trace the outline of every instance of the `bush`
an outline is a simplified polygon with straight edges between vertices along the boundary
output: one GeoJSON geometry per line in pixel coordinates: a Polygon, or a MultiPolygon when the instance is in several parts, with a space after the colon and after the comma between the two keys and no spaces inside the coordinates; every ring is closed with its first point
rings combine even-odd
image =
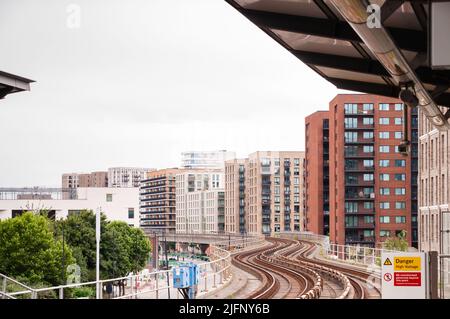
{"type": "Polygon", "coordinates": [[[72,297],[77,299],[78,298],[89,298],[94,296],[95,294],[95,292],[93,288],[89,287],[77,287],[72,290],[72,297]]]}

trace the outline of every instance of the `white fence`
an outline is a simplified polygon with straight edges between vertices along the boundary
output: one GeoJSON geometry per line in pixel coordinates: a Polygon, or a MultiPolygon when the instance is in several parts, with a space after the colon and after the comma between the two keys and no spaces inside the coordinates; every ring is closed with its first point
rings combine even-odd
{"type": "MultiPolygon", "coordinates": [[[[74,298],[73,293],[74,288],[84,288],[88,287],[95,291],[95,289],[99,289],[100,293],[100,299],[167,299],[180,298],[181,296],[173,286],[172,270],[164,270],[153,272],[141,272],[140,274],[105,280],[81,283],[77,283],[53,287],[41,288],[32,288],[4,275],[0,274],[0,280],[2,287],[0,294],[0,298],[7,299],[13,299],[20,298],[24,299],[57,298],[62,299],[67,298],[74,298]]],[[[198,264],[200,275],[199,283],[197,287],[197,295],[215,289],[231,279],[232,275],[231,268],[231,254],[243,250],[260,245],[264,242],[264,236],[258,236],[256,237],[247,237],[235,238],[221,241],[210,245],[209,252],[210,261],[198,264]]]]}

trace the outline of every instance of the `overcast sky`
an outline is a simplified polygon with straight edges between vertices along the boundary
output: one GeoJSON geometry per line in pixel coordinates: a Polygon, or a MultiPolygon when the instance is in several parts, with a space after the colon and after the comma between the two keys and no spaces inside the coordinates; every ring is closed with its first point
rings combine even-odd
{"type": "Polygon", "coordinates": [[[180,165],[180,152],[188,150],[209,150],[224,149],[235,151],[240,158],[257,150],[304,150],[304,117],[317,110],[325,109],[338,90],[307,67],[245,18],[223,0],[0,0],[0,70],[34,79],[31,92],[13,94],[0,101],[0,186],[59,186],[62,172],[103,170],[115,166],[173,167],[180,165]],[[69,4],[77,4],[81,10],[80,26],[76,29],[76,12],[69,4]]]}

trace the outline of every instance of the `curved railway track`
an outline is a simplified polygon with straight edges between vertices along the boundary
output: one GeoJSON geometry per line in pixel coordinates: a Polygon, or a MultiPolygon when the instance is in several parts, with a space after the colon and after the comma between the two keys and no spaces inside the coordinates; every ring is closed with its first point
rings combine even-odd
{"type": "Polygon", "coordinates": [[[315,285],[314,280],[310,275],[294,269],[281,265],[273,263],[272,258],[275,252],[286,249],[291,245],[287,240],[269,239],[270,245],[233,256],[232,264],[256,276],[261,282],[261,286],[246,297],[249,299],[258,299],[281,298],[292,299],[299,298],[315,285]]]}
{"type": "MultiPolygon", "coordinates": [[[[234,255],[232,261],[233,265],[253,275],[262,282],[259,287],[246,296],[247,299],[273,299],[284,298],[288,299],[305,298],[319,298],[322,292],[325,279],[329,282],[325,285],[330,289],[337,284],[343,287],[341,292],[332,292],[333,297],[340,298],[364,299],[373,296],[367,289],[367,280],[372,274],[359,270],[348,268],[315,258],[314,253],[317,248],[316,244],[309,242],[284,239],[267,238],[268,244],[259,248],[234,255]]],[[[375,293],[379,294],[379,288],[373,287],[375,293]]]]}

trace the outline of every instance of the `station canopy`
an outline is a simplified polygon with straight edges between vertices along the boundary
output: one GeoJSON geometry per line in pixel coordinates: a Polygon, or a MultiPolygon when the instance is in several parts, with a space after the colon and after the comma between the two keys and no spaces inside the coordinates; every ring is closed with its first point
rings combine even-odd
{"type": "MultiPolygon", "coordinates": [[[[380,62],[360,36],[329,0],[225,0],[232,6],[286,49],[312,69],[338,88],[348,90],[393,97],[398,97],[400,90],[398,83],[380,62]]],[[[367,4],[376,4],[380,7],[381,19],[384,29],[390,34],[393,41],[425,89],[433,98],[434,102],[440,106],[450,107],[450,70],[431,70],[428,61],[428,34],[429,12],[428,1],[414,0],[416,1],[372,0],[367,4]]],[[[349,4],[358,0],[341,0],[349,4]]]]}
{"type": "Polygon", "coordinates": [[[32,83],[35,81],[25,78],[12,74],[0,71],[0,99],[5,98],[8,94],[25,91],[30,91],[30,83],[32,83]]]}

